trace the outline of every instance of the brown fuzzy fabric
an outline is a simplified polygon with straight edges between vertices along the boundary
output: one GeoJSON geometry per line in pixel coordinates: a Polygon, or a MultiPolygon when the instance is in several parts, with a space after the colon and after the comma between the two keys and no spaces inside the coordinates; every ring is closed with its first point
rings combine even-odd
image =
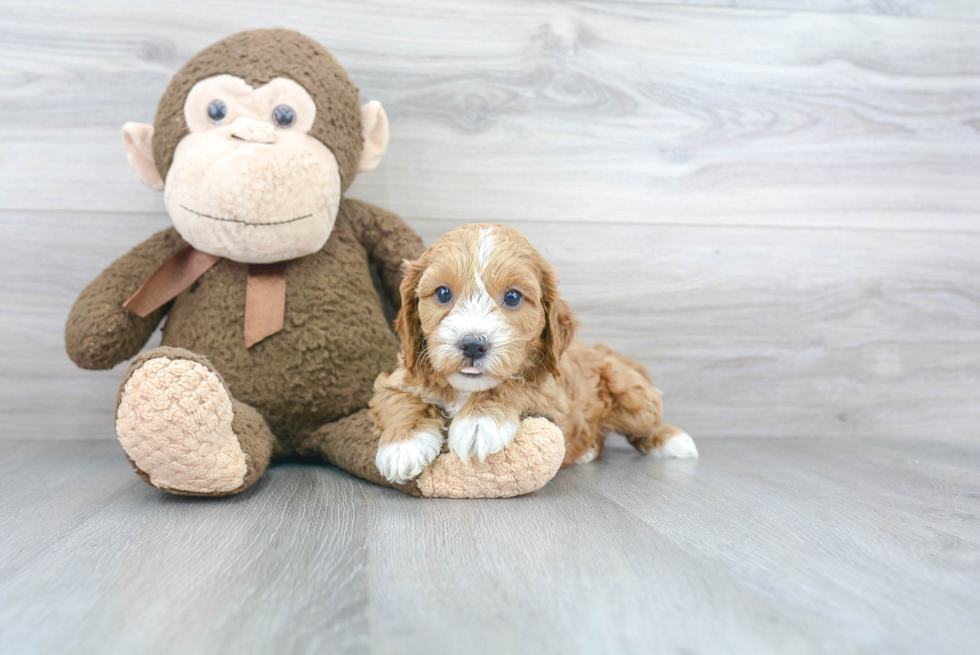
{"type": "Polygon", "coordinates": [[[137,354],[157,327],[171,302],[142,319],[123,307],[124,303],[163,262],[187,244],[172,228],[156,234],[113,263],[85,288],[73,306],[66,325],[65,341],[68,354],[74,363],[83,369],[109,369],[137,354]]]}
{"type": "Polygon", "coordinates": [[[277,77],[292,79],[308,91],[316,104],[317,112],[310,134],[332,151],[339,165],[343,191],[347,189],[356,176],[363,141],[358,91],[344,69],[328,50],[315,41],[295,31],[282,29],[261,29],[238,33],[209,46],[190,59],[174,76],[160,102],[155,122],[153,149],[156,166],[162,178],[166,179],[176,146],[189,132],[185,121],[183,109],[187,94],[197,81],[221,74],[235,75],[256,88],[277,77]]]}
{"type": "MultiPolygon", "coordinates": [[[[396,215],[360,201],[343,199],[332,236],[320,252],[288,262],[285,323],[282,331],[246,350],[243,333],[247,265],[223,259],[172,302],[164,329],[163,346],[188,350],[185,358],[201,361],[219,374],[235,400],[258,411],[255,417],[236,403],[234,428],[247,455],[253,456],[246,482],[269,462],[265,444],[252,449],[247,434],[262,435],[259,416],[278,439],[275,444],[264,441],[279,454],[317,454],[361,477],[383,484],[372,462],[378,445],[363,417],[331,429],[318,429],[367,407],[377,375],[396,367],[398,346],[372,282],[369,263],[376,264],[386,293],[393,303],[399,303],[400,266],[403,260],[417,258],[423,250],[421,238],[396,215]]],[[[122,308],[122,303],[161,263],[186,244],[171,228],[157,234],[114,263],[84,290],[73,308],[66,329],[67,350],[77,364],[87,368],[110,368],[138,352],[162,316],[160,311],[141,321],[122,308]]],[[[125,379],[146,359],[146,353],[133,363],[125,379]]]]}
{"type": "Polygon", "coordinates": [[[393,487],[409,495],[420,496],[420,492],[414,480],[404,485],[395,485],[390,483],[380,474],[374,460],[378,449],[378,439],[374,434],[374,428],[369,409],[365,409],[338,421],[323,426],[297,444],[297,454],[301,455],[321,457],[339,467],[359,477],[379,485],[393,487]]]}
{"type": "MultiPolygon", "coordinates": [[[[287,263],[285,320],[283,330],[246,350],[242,331],[248,265],[221,259],[188,290],[175,299],[164,329],[163,344],[182,347],[207,357],[222,374],[233,397],[260,410],[274,433],[284,439],[301,439],[319,427],[368,406],[375,377],[396,367],[397,340],[388,324],[371,280],[368,251],[357,236],[372,228],[383,232],[389,245],[386,254],[400,261],[423,249],[420,238],[393,214],[345,199],[333,231],[322,251],[287,263]],[[349,214],[351,206],[358,207],[362,223],[353,223],[349,214]]],[[[379,261],[379,270],[397,264],[379,261]]],[[[394,297],[396,291],[389,286],[389,295],[394,297]]]]}
{"type": "Polygon", "coordinates": [[[233,413],[232,430],[238,438],[239,444],[245,454],[246,459],[247,471],[242,484],[239,488],[220,495],[231,495],[239,493],[247,489],[260,479],[270,463],[276,440],[265,421],[257,410],[243,403],[232,398],[233,413]]]}

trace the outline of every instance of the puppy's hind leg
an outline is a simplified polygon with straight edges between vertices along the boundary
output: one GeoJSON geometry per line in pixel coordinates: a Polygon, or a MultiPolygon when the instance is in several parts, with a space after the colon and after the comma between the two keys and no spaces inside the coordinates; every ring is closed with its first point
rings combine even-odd
{"type": "Polygon", "coordinates": [[[663,458],[697,458],[699,454],[695,443],[689,435],[678,427],[668,424],[663,424],[658,432],[654,434],[652,441],[655,445],[650,450],[644,451],[634,443],[635,447],[642,452],[663,458]]]}
{"type": "Polygon", "coordinates": [[[611,410],[599,426],[605,431],[614,431],[624,435],[632,446],[642,453],[661,457],[698,458],[698,451],[692,438],[680,428],[663,422],[661,394],[653,384],[647,372],[639,363],[605,347],[600,347],[604,357],[601,375],[611,397],[611,410]]]}

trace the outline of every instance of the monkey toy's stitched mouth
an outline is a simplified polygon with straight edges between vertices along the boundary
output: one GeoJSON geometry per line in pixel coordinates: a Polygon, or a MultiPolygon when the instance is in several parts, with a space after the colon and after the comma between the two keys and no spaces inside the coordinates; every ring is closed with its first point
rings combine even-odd
{"type": "Polygon", "coordinates": [[[255,223],[235,218],[229,218],[217,217],[202,213],[194,210],[181,204],[181,208],[191,213],[201,217],[220,222],[227,222],[240,224],[248,226],[273,226],[286,224],[296,222],[313,216],[313,213],[293,218],[280,221],[275,221],[255,223]]]}

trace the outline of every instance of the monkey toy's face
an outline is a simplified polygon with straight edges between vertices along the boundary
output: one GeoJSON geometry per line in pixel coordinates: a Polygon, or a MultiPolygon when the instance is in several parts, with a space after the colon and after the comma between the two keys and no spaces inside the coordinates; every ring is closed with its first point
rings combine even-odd
{"type": "Polygon", "coordinates": [[[318,251],[330,235],[339,205],[341,184],[337,160],[327,147],[308,133],[316,116],[316,106],[308,92],[292,80],[277,78],[256,89],[231,75],[219,75],[198,82],[188,94],[183,113],[190,132],[177,145],[165,184],[165,204],[178,232],[197,249],[234,260],[258,263],[286,260],[318,251]]]}
{"type": "MultiPolygon", "coordinates": [[[[180,124],[182,135],[168,151],[173,153],[163,179],[154,161],[154,127],[127,122],[122,133],[130,162],[142,180],[152,187],[165,192],[165,206],[181,236],[198,250],[244,263],[269,263],[298,258],[321,250],[331,233],[341,200],[342,171],[336,155],[310,131],[331,117],[318,117],[318,107],[308,90],[292,79],[278,76],[255,88],[235,75],[219,74],[196,81],[185,96],[183,111],[172,120],[180,124]]],[[[361,147],[353,166],[359,171],[374,169],[387,147],[388,123],[380,103],[370,102],[360,110],[360,129],[352,142],[361,147]]]]}

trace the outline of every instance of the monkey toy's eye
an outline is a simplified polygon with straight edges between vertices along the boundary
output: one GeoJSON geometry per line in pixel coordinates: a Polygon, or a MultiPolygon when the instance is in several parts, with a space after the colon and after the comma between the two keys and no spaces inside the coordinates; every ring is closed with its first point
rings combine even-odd
{"type": "Polygon", "coordinates": [[[447,286],[443,286],[438,288],[435,292],[435,296],[438,302],[444,304],[449,303],[452,299],[452,292],[447,286]]]}
{"type": "Polygon", "coordinates": [[[214,99],[208,106],[207,111],[209,119],[216,124],[221,123],[227,115],[227,108],[226,103],[219,99],[214,99]]]}
{"type": "Polygon", "coordinates": [[[287,128],[293,125],[296,119],[296,115],[293,109],[286,105],[278,105],[273,111],[272,117],[275,124],[282,128],[287,128]]]}
{"type": "Polygon", "coordinates": [[[503,300],[506,305],[510,307],[516,307],[520,305],[523,299],[522,294],[516,290],[512,289],[507,291],[504,295],[503,300]]]}

